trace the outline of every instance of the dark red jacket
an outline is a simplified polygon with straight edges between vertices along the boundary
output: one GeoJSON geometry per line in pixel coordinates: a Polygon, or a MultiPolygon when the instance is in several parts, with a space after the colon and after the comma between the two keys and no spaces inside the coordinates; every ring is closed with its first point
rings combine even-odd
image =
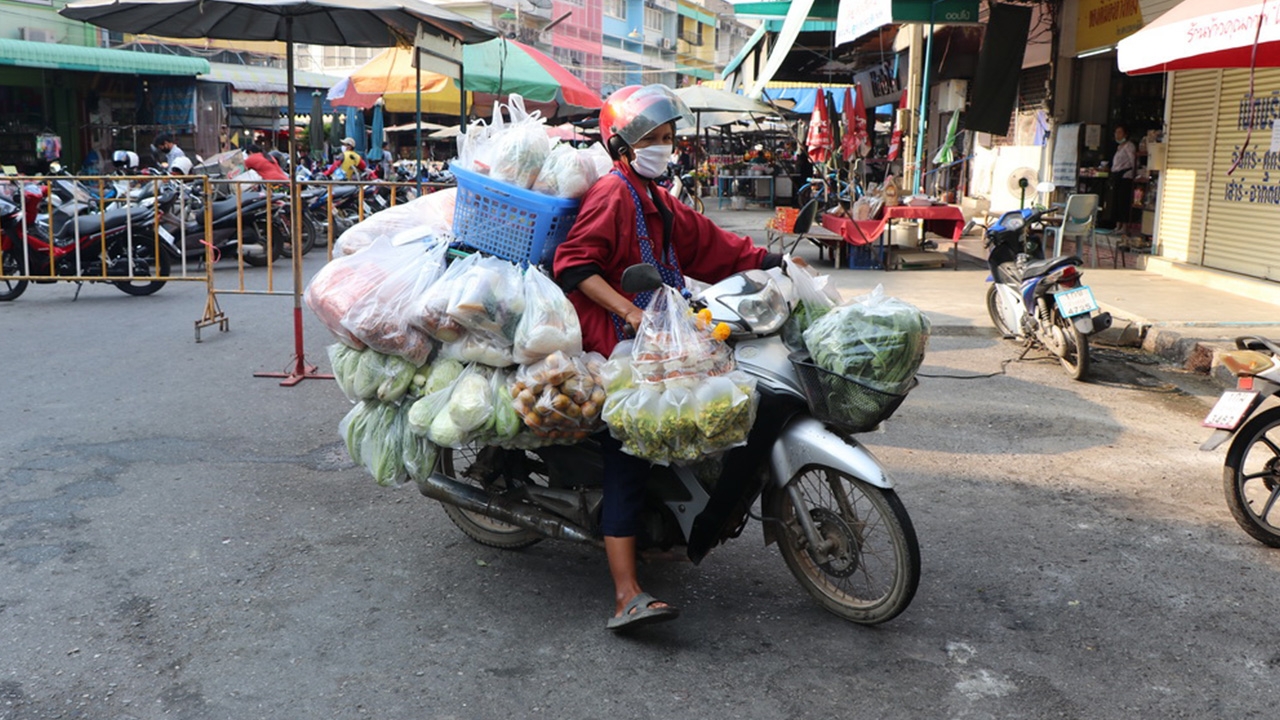
{"type": "MultiPolygon", "coordinates": [[[[594,270],[619,292],[622,272],[629,266],[643,262],[636,233],[634,202],[623,180],[612,173],[600,179],[583,198],[579,214],[565,241],[557,249],[554,261],[555,278],[565,286],[574,286],[594,270]]],[[[635,174],[627,162],[616,162],[614,166],[625,174],[639,193],[645,221],[657,257],[661,258],[666,246],[662,217],[648,190],[652,187],[661,193],[665,206],[672,210],[675,251],[684,275],[708,283],[716,282],[736,272],[762,267],[768,253],[749,238],[729,233],[701,214],[678,202],[662,189],[635,174]]],[[[569,296],[579,315],[585,350],[609,355],[618,340],[609,313],[575,288],[569,296]]]]}

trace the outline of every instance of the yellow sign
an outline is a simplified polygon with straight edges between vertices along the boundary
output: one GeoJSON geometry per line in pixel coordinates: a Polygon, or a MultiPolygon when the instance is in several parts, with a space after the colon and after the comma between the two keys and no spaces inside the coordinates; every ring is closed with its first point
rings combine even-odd
{"type": "Polygon", "coordinates": [[[1111,46],[1142,28],[1143,20],[1140,0],[1080,0],[1078,21],[1076,31],[1076,50],[1077,54],[1097,48],[1111,46]]]}

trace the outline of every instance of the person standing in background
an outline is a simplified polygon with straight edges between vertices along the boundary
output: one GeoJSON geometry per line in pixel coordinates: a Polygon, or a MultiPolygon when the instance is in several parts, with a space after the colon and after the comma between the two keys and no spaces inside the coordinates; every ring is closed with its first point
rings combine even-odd
{"type": "Polygon", "coordinates": [[[156,136],[152,145],[152,150],[160,154],[162,160],[167,166],[172,167],[178,158],[186,157],[185,152],[176,144],[174,136],[170,133],[165,132],[156,136]]]}
{"type": "Polygon", "coordinates": [[[1129,220],[1133,191],[1133,183],[1137,162],[1137,152],[1135,144],[1127,138],[1127,128],[1122,124],[1116,124],[1114,128],[1114,138],[1117,146],[1109,170],[1108,216],[1113,227],[1119,228],[1129,220]]]}

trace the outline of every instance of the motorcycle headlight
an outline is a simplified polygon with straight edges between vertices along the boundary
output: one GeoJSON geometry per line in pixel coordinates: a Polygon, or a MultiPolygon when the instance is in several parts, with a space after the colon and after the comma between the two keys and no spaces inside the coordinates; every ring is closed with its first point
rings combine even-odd
{"type": "Polygon", "coordinates": [[[789,309],[783,293],[772,280],[758,271],[748,271],[714,286],[704,294],[714,322],[722,322],[751,334],[765,335],[778,331],[789,316],[789,309]],[[727,287],[736,283],[738,288],[727,287]]]}

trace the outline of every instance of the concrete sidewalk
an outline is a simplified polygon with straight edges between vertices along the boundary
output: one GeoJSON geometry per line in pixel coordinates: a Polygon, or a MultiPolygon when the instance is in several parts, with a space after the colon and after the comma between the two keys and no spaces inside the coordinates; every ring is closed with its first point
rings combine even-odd
{"type": "MultiPolygon", "coordinates": [[[[1233,347],[1233,338],[1250,333],[1280,339],[1280,284],[1196,268],[1192,270],[1158,258],[1149,258],[1146,269],[1112,269],[1106,259],[1099,268],[1083,268],[1084,277],[1100,306],[1114,316],[1113,328],[1095,338],[1101,344],[1141,347],[1188,369],[1212,374],[1221,382],[1234,386],[1234,378],[1214,371],[1217,351],[1233,347]]],[[[914,270],[852,270],[833,267],[830,261],[819,262],[816,245],[803,243],[796,253],[833,277],[846,297],[867,292],[881,284],[887,293],[911,303],[927,313],[936,328],[993,329],[985,304],[987,270],[981,237],[969,235],[960,241],[959,269],[951,267],[951,241],[939,240],[939,251],[947,257],[946,267],[914,270]]],[[[709,206],[705,214],[726,229],[748,235],[763,245],[765,223],[774,213],[770,209],[718,210],[709,206]]]]}

